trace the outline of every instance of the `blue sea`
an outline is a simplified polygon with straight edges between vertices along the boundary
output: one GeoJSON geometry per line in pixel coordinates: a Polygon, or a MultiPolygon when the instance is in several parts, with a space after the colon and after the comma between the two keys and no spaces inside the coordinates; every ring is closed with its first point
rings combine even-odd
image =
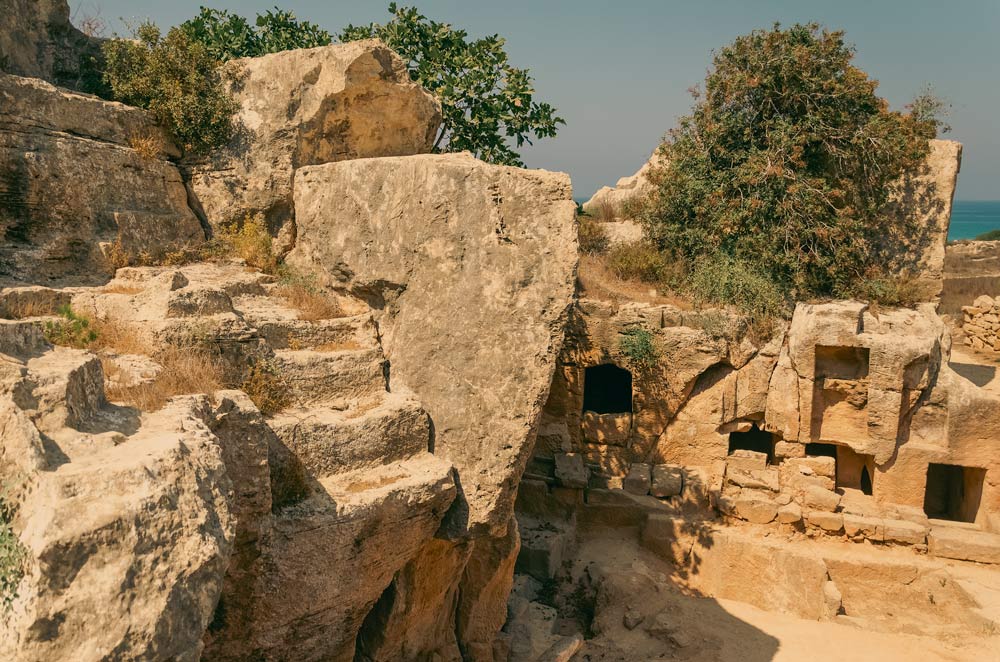
{"type": "Polygon", "coordinates": [[[948,240],[965,239],[971,239],[991,230],[1000,229],[1000,200],[990,201],[965,201],[955,200],[953,206],[948,240]]]}

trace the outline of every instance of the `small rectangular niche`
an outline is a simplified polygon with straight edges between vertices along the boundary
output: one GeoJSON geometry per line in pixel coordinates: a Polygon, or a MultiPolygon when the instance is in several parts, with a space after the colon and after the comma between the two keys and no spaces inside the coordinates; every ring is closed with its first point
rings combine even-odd
{"type": "Polygon", "coordinates": [[[867,495],[873,495],[874,459],[872,455],[865,455],[859,454],[847,446],[836,446],[836,486],[858,490],[867,495]]]}
{"type": "Polygon", "coordinates": [[[584,370],[584,380],[583,411],[590,411],[597,414],[632,413],[632,374],[627,370],[612,364],[606,364],[588,367],[584,370]]]}
{"type": "Polygon", "coordinates": [[[924,510],[929,518],[971,523],[976,521],[981,500],[986,469],[956,465],[930,463],[928,467],[924,501],[924,510]]]}
{"type": "Polygon", "coordinates": [[[867,378],[869,373],[870,355],[869,349],[865,347],[839,346],[830,346],[816,345],[815,350],[815,376],[817,380],[827,378],[841,380],[861,380],[867,378]]]}

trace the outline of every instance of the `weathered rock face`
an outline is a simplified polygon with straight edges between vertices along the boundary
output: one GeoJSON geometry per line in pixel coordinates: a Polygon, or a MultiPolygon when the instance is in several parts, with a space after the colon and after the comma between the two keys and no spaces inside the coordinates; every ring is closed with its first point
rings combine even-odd
{"type": "MultiPolygon", "coordinates": [[[[571,299],[577,255],[570,184],[564,175],[487,165],[465,154],[355,160],[301,169],[296,176],[295,201],[298,238],[289,262],[320,269],[334,282],[368,299],[374,307],[383,345],[395,379],[412,388],[430,415],[433,426],[432,452],[455,465],[460,492],[440,534],[460,544],[470,536],[507,537],[515,491],[535,438],[537,417],[547,392],[571,299]]],[[[455,554],[453,571],[438,570],[443,577],[460,578],[467,555],[455,554]]],[[[463,631],[478,632],[475,626],[464,624],[463,631]]],[[[448,614],[444,604],[438,604],[438,614],[448,614]]],[[[433,651],[433,637],[423,638],[433,651]]]]}
{"type": "Polygon", "coordinates": [[[76,29],[70,22],[70,9],[66,0],[6,0],[0,8],[0,59],[4,64],[0,69],[15,75],[41,78],[72,89],[85,89],[100,81],[100,73],[96,63],[100,55],[99,40],[91,38],[76,29]]]}
{"type": "Polygon", "coordinates": [[[240,106],[237,118],[243,129],[229,147],[216,151],[209,162],[192,165],[192,185],[212,226],[243,220],[247,214],[263,213],[274,231],[283,230],[287,247],[294,238],[292,190],[294,172],[299,167],[364,157],[408,155],[429,152],[441,120],[440,107],[436,99],[410,80],[402,59],[377,40],[368,40],[304,50],[295,50],[235,61],[228,65],[229,86],[240,106]]]}
{"type": "Polygon", "coordinates": [[[955,141],[945,140],[930,140],[930,152],[922,168],[917,172],[902,178],[898,184],[898,190],[893,207],[887,212],[916,222],[916,227],[921,229],[923,235],[913,238],[924,243],[920,252],[911,256],[917,279],[929,297],[936,297],[941,293],[945,267],[945,248],[950,222],[953,198],[961,163],[962,144],[955,141]]]}
{"type": "Polygon", "coordinates": [[[614,187],[601,187],[583,206],[584,211],[593,214],[604,208],[612,211],[615,217],[627,216],[625,206],[631,201],[640,199],[652,193],[655,188],[649,177],[651,171],[666,164],[665,158],[658,148],[636,173],[630,176],[619,179],[614,187]]]}
{"type": "Polygon", "coordinates": [[[30,561],[0,636],[0,658],[15,661],[51,659],[102,660],[111,655],[123,660],[160,659],[197,660],[203,631],[210,621],[234,540],[234,520],[230,505],[231,491],[218,440],[208,428],[215,415],[206,397],[182,398],[160,412],[144,417],[104,402],[101,363],[87,352],[47,346],[33,322],[4,322],[0,335],[3,365],[16,367],[20,377],[3,381],[0,405],[5,484],[14,484],[15,529],[30,561]]]}
{"type": "Polygon", "coordinates": [[[973,305],[976,299],[984,294],[993,297],[1000,295],[1000,241],[959,241],[946,246],[943,287],[939,309],[940,313],[956,315],[962,312],[962,307],[973,305]]]}
{"type": "Polygon", "coordinates": [[[5,237],[0,247],[0,279],[54,283],[70,279],[77,284],[109,279],[103,244],[115,244],[124,255],[158,254],[204,240],[204,233],[196,216],[188,207],[187,193],[177,168],[165,158],[177,153],[144,111],[55,88],[41,80],[0,74],[0,229],[5,237]],[[152,136],[163,146],[159,153],[143,156],[129,145],[134,138],[152,136]]]}

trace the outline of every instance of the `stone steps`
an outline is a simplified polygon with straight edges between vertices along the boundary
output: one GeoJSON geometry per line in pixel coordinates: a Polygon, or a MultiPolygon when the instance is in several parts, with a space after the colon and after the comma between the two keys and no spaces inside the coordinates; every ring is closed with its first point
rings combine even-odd
{"type": "Polygon", "coordinates": [[[375,468],[405,459],[428,450],[430,435],[429,418],[419,403],[408,393],[392,393],[384,392],[357,406],[344,410],[322,407],[300,407],[286,410],[268,420],[269,425],[288,449],[295,453],[307,471],[314,476],[329,476],[360,468],[375,468]]]}
{"type": "Polygon", "coordinates": [[[356,402],[385,391],[384,359],[379,348],[324,352],[312,350],[279,350],[274,353],[275,368],[287,386],[294,404],[302,406],[324,403],[332,405],[336,408],[345,408],[349,403],[356,402]]]}

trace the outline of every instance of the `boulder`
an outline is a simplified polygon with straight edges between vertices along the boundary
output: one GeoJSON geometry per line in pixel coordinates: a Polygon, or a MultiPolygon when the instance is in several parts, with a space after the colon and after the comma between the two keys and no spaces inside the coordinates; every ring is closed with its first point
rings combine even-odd
{"type": "Polygon", "coordinates": [[[241,129],[228,147],[214,151],[208,160],[190,163],[192,185],[212,227],[243,220],[248,214],[262,213],[273,231],[279,234],[282,248],[289,248],[294,240],[292,189],[295,170],[301,167],[358,158],[409,155],[430,152],[441,120],[440,106],[436,99],[410,80],[404,61],[378,40],[366,40],[309,49],[293,50],[228,62],[225,73],[239,108],[237,116],[241,129]]]}
{"type": "Polygon", "coordinates": [[[590,472],[584,464],[583,455],[576,453],[558,453],[554,455],[555,467],[555,476],[562,486],[572,488],[583,488],[587,487],[590,472]]]}
{"type": "MultiPolygon", "coordinates": [[[[413,390],[432,419],[432,452],[455,466],[459,493],[437,535],[459,546],[486,534],[497,539],[507,533],[517,486],[532,449],[541,410],[551,382],[573,291],[577,253],[571,185],[566,175],[489,165],[465,153],[349,160],[298,169],[294,189],[298,240],[287,261],[297,267],[316,271],[323,282],[347,289],[371,302],[393,378],[413,390]]],[[[455,567],[442,574],[457,583],[468,557],[454,556],[455,567]]],[[[441,604],[437,613],[455,613],[441,604]]]]}
{"type": "Polygon", "coordinates": [[[651,468],[649,464],[641,463],[635,463],[630,466],[629,471],[623,481],[623,489],[629,493],[641,496],[649,493],[651,482],[651,468]]]}
{"type": "MultiPolygon", "coordinates": [[[[48,429],[72,455],[57,467],[30,477],[35,487],[17,505],[16,529],[28,555],[28,569],[0,638],[0,658],[16,662],[47,659],[101,661],[112,650],[123,660],[157,659],[198,660],[202,648],[201,637],[212,618],[234,542],[235,518],[231,506],[232,490],[218,442],[204,421],[210,416],[207,398],[179,398],[164,410],[143,418],[139,431],[108,437],[48,429]],[[83,436],[83,444],[73,444],[73,436],[83,436]]],[[[72,382],[62,382],[64,394],[73,388],[72,382]]],[[[99,420],[97,410],[90,410],[90,421],[99,420]]]]}
{"type": "Polygon", "coordinates": [[[179,247],[203,241],[205,235],[197,218],[188,205],[186,188],[177,169],[167,158],[178,153],[144,111],[54,87],[40,80],[0,74],[0,219],[0,229],[7,240],[0,247],[0,278],[20,281],[56,283],[68,281],[75,285],[106,281],[110,275],[106,252],[110,244],[127,259],[143,254],[160,256],[179,247]],[[153,136],[162,148],[155,154],[141,154],[130,146],[135,137],[153,136]]]}
{"type": "Polygon", "coordinates": [[[583,210],[590,214],[602,213],[606,210],[610,210],[613,217],[618,218],[626,217],[628,211],[626,207],[630,201],[639,200],[655,191],[655,186],[650,179],[650,175],[653,170],[666,164],[664,157],[658,148],[635,174],[619,179],[614,187],[601,187],[583,206],[583,210]]]}
{"type": "Polygon", "coordinates": [[[73,26],[70,20],[70,8],[67,0],[5,0],[0,12],[0,57],[6,72],[20,76],[40,78],[64,87],[91,92],[96,92],[95,85],[100,83],[100,40],[88,36],[73,26]]]}
{"type": "Polygon", "coordinates": [[[683,467],[665,464],[657,464],[652,467],[652,476],[650,492],[653,496],[660,497],[670,497],[680,495],[683,487],[683,482],[684,472],[683,467]]]}

